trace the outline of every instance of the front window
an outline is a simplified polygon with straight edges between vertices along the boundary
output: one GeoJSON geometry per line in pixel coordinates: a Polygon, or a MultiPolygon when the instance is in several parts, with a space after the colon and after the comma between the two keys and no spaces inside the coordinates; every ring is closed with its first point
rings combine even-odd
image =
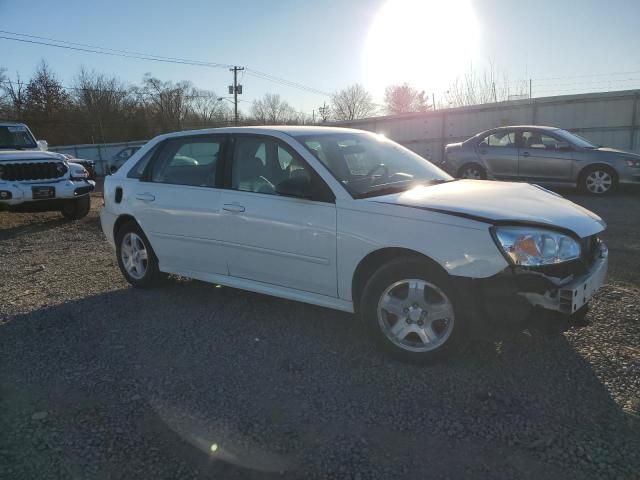
{"type": "Polygon", "coordinates": [[[558,129],[553,132],[564,140],[575,146],[582,148],[590,149],[594,149],[598,148],[598,147],[584,138],[580,136],[565,130],[558,129]]]}
{"type": "Polygon", "coordinates": [[[27,128],[22,125],[17,125],[13,126],[9,125],[0,126],[0,149],[25,149],[38,148],[35,140],[27,128]]]}
{"type": "Polygon", "coordinates": [[[559,140],[545,133],[538,131],[522,131],[522,144],[523,148],[536,149],[556,150],[558,147],[559,140]]]}
{"type": "Polygon", "coordinates": [[[404,191],[418,185],[428,185],[453,180],[450,176],[423,158],[409,150],[379,135],[363,133],[325,133],[327,134],[301,135],[296,137],[332,174],[347,190],[355,199],[404,191]]]}

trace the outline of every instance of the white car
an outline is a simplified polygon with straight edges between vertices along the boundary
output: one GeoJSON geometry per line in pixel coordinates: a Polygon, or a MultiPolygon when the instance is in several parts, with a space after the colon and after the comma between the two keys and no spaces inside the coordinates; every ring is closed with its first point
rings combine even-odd
{"type": "Polygon", "coordinates": [[[478,180],[456,180],[418,155],[384,137],[362,131],[337,128],[283,127],[209,129],[161,135],[148,143],[105,182],[101,227],[116,253],[122,273],[133,286],[151,286],[168,273],[360,314],[381,346],[404,361],[429,361],[456,350],[468,337],[499,325],[520,328],[562,326],[583,316],[593,292],[602,285],[607,270],[607,249],[598,237],[606,225],[598,216],[538,186],[519,183],[497,183],[478,180]]]}

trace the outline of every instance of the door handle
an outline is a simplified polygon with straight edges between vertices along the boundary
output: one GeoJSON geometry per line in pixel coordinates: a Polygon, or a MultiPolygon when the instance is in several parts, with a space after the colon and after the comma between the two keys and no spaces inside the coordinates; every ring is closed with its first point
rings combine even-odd
{"type": "Polygon", "coordinates": [[[149,193],[142,193],[140,194],[136,194],[136,199],[147,202],[150,202],[155,200],[155,196],[153,194],[149,193]]]}
{"type": "Polygon", "coordinates": [[[531,156],[530,155],[530,153],[528,152],[523,152],[522,156],[527,157],[531,156]]]}
{"type": "Polygon", "coordinates": [[[241,205],[237,204],[224,204],[223,206],[223,210],[235,213],[245,212],[245,207],[241,205]]]}

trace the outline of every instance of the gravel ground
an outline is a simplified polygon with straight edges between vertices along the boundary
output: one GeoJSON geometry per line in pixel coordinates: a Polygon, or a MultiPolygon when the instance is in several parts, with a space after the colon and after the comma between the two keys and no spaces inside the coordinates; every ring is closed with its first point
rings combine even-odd
{"type": "Polygon", "coordinates": [[[102,237],[97,216],[97,197],[91,215],[76,223],[65,223],[54,213],[0,215],[0,478],[126,478],[327,478],[350,479],[389,478],[452,478],[525,479],[640,478],[640,226],[638,220],[640,194],[628,194],[605,199],[572,198],[603,215],[610,225],[611,271],[609,282],[594,299],[591,326],[554,337],[520,335],[499,341],[473,343],[465,353],[445,364],[427,367],[409,366],[392,361],[374,350],[359,324],[349,315],[298,303],[179,279],[160,289],[145,291],[130,289],[118,271],[114,255],[102,237]]]}

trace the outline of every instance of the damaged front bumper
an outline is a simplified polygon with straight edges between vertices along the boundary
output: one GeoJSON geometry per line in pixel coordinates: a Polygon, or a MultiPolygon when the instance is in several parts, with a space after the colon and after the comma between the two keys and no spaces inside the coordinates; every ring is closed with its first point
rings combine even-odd
{"type": "Polygon", "coordinates": [[[604,284],[608,266],[608,250],[601,241],[589,257],[564,264],[542,267],[525,267],[511,266],[494,276],[484,279],[460,279],[457,283],[458,296],[467,300],[462,302],[465,316],[471,319],[471,330],[485,332],[487,327],[524,329],[534,328],[546,331],[566,330],[569,326],[581,324],[589,302],[596,291],[604,284]]]}

